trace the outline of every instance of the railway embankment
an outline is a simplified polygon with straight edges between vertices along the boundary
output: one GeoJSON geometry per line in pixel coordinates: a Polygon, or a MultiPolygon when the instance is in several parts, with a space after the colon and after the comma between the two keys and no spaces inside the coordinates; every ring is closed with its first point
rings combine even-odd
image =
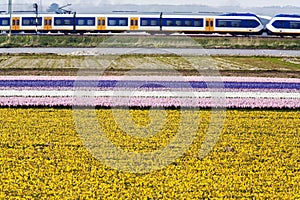
{"type": "Polygon", "coordinates": [[[9,37],[4,35],[0,36],[0,48],[27,47],[87,47],[91,48],[100,47],[130,47],[137,48],[141,47],[156,48],[195,48],[218,49],[277,49],[296,50],[300,50],[300,42],[299,38],[285,37],[286,38],[274,37],[260,37],[256,36],[248,37],[238,37],[197,35],[142,35],[137,34],[121,35],[106,35],[101,35],[16,35],[9,37]]]}

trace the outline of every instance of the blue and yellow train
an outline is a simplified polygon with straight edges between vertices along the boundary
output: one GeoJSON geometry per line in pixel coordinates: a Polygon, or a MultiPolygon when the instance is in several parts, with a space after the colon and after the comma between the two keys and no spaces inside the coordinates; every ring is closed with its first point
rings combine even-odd
{"type": "Polygon", "coordinates": [[[285,36],[289,35],[294,36],[299,36],[300,34],[300,15],[282,14],[278,14],[280,15],[276,15],[266,26],[266,28],[268,32],[268,34],[275,35],[285,36]]]}
{"type": "Polygon", "coordinates": [[[265,30],[271,34],[286,35],[300,35],[300,16],[296,15],[278,15],[274,17],[266,27],[266,30],[259,17],[254,14],[248,13],[235,13],[212,16],[208,16],[195,14],[153,13],[110,13],[108,14],[40,14],[37,16],[34,14],[13,14],[10,27],[10,15],[0,15],[0,32],[7,33],[10,29],[14,33],[35,33],[33,32],[45,33],[109,33],[135,31],[141,31],[150,33],[155,32],[172,32],[195,33],[214,33],[238,35],[261,35],[265,30]]]}

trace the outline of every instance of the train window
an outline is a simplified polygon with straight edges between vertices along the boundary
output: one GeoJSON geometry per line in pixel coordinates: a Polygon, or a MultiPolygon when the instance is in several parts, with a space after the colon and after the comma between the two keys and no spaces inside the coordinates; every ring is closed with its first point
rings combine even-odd
{"type": "MultiPolygon", "coordinates": [[[[79,26],[94,26],[96,23],[95,18],[87,18],[83,17],[85,18],[77,18],[76,20],[76,24],[79,26]]],[[[101,21],[99,20],[98,19],[97,24],[100,25],[101,21]]],[[[73,24],[73,19],[70,19],[71,24],[73,24]]]]}
{"type": "Polygon", "coordinates": [[[87,21],[87,25],[91,26],[95,24],[94,20],[90,19],[88,20],[87,21]]]}
{"type": "Polygon", "coordinates": [[[279,22],[278,25],[280,28],[284,28],[284,23],[283,22],[279,22]]]}
{"type": "Polygon", "coordinates": [[[258,22],[255,20],[242,20],[242,22],[241,27],[254,28],[260,25],[259,22],[258,22]]]}
{"type": "Polygon", "coordinates": [[[20,24],[20,20],[16,20],[16,25],[19,26],[20,24]]]}
{"type": "Polygon", "coordinates": [[[81,19],[78,20],[78,25],[84,25],[85,24],[85,20],[81,19]]]}
{"type": "Polygon", "coordinates": [[[282,22],[278,22],[277,25],[278,28],[283,28],[283,23],[282,22]]]}
{"type": "Polygon", "coordinates": [[[109,20],[108,21],[108,25],[111,26],[116,26],[117,24],[117,20],[111,19],[109,20]]]}
{"type": "Polygon", "coordinates": [[[24,21],[23,19],[23,25],[30,25],[30,20],[29,19],[25,19],[24,21]]]}
{"type": "Polygon", "coordinates": [[[23,17],[22,20],[22,25],[25,26],[31,26],[40,25],[38,26],[42,25],[42,19],[41,17],[37,19],[34,17],[23,17]],[[38,20],[37,22],[35,21],[38,20]]]}
{"type": "Polygon", "coordinates": [[[120,20],[119,21],[119,26],[127,26],[126,21],[127,20],[122,19],[120,20]]]}
{"type": "MultiPolygon", "coordinates": [[[[39,18],[38,21],[38,25],[41,26],[42,24],[42,18],[39,18]]],[[[35,20],[35,25],[36,23],[36,18],[35,20]]]]}
{"type": "Polygon", "coordinates": [[[192,26],[192,20],[185,20],[184,23],[185,26],[192,26]]]}
{"type": "Polygon", "coordinates": [[[173,26],[173,20],[167,20],[166,22],[167,26],[173,26]]]}
{"type": "Polygon", "coordinates": [[[128,26],[128,18],[108,18],[108,26],[128,26]]]}
{"type": "Polygon", "coordinates": [[[182,21],[180,20],[176,20],[175,22],[176,26],[182,26],[182,21]]]}
{"type": "Polygon", "coordinates": [[[105,20],[102,20],[102,26],[105,26],[105,20]]]}
{"type": "Polygon", "coordinates": [[[272,25],[276,28],[290,28],[290,23],[288,21],[280,20],[276,20],[272,25]]]}
{"type": "MultiPolygon", "coordinates": [[[[160,19],[150,18],[140,18],[140,25],[143,26],[158,26],[159,20],[160,19]]],[[[136,22],[138,26],[138,21],[136,21],[136,22]]]]}
{"type": "Polygon", "coordinates": [[[55,20],[55,25],[61,25],[62,24],[62,20],[58,19],[55,20]]]}
{"type": "Polygon", "coordinates": [[[9,20],[2,20],[2,25],[5,26],[9,25],[9,20]]]}
{"type": "Polygon", "coordinates": [[[201,19],[196,19],[198,20],[194,20],[194,26],[197,27],[203,27],[203,20],[201,19]]]}
{"type": "Polygon", "coordinates": [[[148,20],[141,20],[141,26],[148,26],[148,20]]]}
{"type": "Polygon", "coordinates": [[[216,22],[216,27],[226,27],[230,28],[235,27],[250,28],[254,28],[260,25],[258,21],[254,20],[245,20],[229,19],[224,20],[220,19],[217,19],[216,22]]]}
{"type": "Polygon", "coordinates": [[[151,20],[150,22],[151,26],[157,26],[158,25],[158,21],[156,20],[151,20]]]}
{"type": "Polygon", "coordinates": [[[209,27],[209,21],[206,21],[206,27],[209,27]]]}
{"type": "Polygon", "coordinates": [[[214,22],[212,21],[210,21],[210,27],[213,27],[214,26],[214,22]]]}
{"type": "Polygon", "coordinates": [[[67,19],[64,20],[64,25],[71,25],[71,20],[67,19]]]}
{"type": "Polygon", "coordinates": [[[290,24],[290,28],[295,29],[300,29],[300,21],[291,21],[290,24]]]}
{"type": "Polygon", "coordinates": [[[241,27],[241,20],[233,20],[231,23],[232,27],[241,27]]]}
{"type": "Polygon", "coordinates": [[[255,25],[255,24],[253,20],[250,20],[252,21],[248,21],[250,22],[248,23],[250,27],[256,26],[255,25]]]}
{"type": "Polygon", "coordinates": [[[217,27],[228,27],[228,21],[224,20],[217,20],[217,27]]]}
{"type": "Polygon", "coordinates": [[[141,26],[148,26],[148,20],[143,19],[141,24],[143,25],[141,26]]]}

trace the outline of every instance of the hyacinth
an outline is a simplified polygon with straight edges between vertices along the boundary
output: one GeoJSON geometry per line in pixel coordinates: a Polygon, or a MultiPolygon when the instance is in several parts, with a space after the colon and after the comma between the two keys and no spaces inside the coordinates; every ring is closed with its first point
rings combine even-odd
{"type": "Polygon", "coordinates": [[[239,77],[186,77],[130,76],[81,77],[59,76],[30,76],[10,77],[2,76],[0,79],[0,106],[102,106],[117,107],[124,106],[147,107],[196,107],[205,108],[214,107],[237,108],[300,108],[300,79],[267,78],[239,77]]]}
{"type": "MultiPolygon", "coordinates": [[[[299,89],[300,79],[221,77],[118,77],[114,76],[98,77],[36,76],[0,76],[0,159],[0,199],[7,199],[161,199],[234,199],[239,198],[260,199],[299,199],[299,188],[300,167],[298,154],[300,139],[299,135],[300,125],[299,111],[300,105],[299,89]],[[92,110],[103,132],[119,149],[135,153],[155,151],[165,147],[175,138],[182,125],[181,120],[185,110],[169,109],[167,107],[210,108],[215,107],[238,108],[277,108],[268,110],[230,109],[226,111],[226,118],[220,132],[220,136],[209,154],[203,158],[199,158],[199,152],[206,138],[208,127],[215,129],[217,125],[212,123],[212,115],[220,116],[224,114],[222,109],[216,109],[214,113],[206,109],[187,109],[189,122],[196,122],[198,126],[194,131],[189,125],[186,133],[195,131],[195,138],[183,155],[162,169],[143,174],[124,172],[107,166],[103,160],[97,159],[84,142],[83,137],[79,132],[79,126],[90,132],[91,117],[85,114],[92,110]],[[123,113],[128,110],[117,108],[124,106],[140,107],[137,109],[129,109],[133,121],[139,127],[149,127],[149,131],[158,130],[154,135],[148,138],[140,138],[129,134],[117,123],[115,112],[123,113]],[[157,129],[158,124],[152,124],[148,109],[142,107],[163,107],[167,109],[156,109],[154,118],[160,119],[158,113],[163,113],[166,119],[161,129],[157,129]],[[111,109],[81,109],[82,106],[118,107],[111,109]],[[64,106],[69,107],[78,106],[76,111],[66,108],[44,108],[44,106],[51,107],[64,106]],[[75,120],[75,113],[82,117],[82,124],[75,120]],[[2,107],[28,106],[31,108],[4,108],[2,107]],[[298,108],[293,110],[277,110],[282,108],[298,108]]],[[[129,162],[120,156],[115,162],[129,162]]],[[[93,140],[98,141],[96,136],[93,140]]]]}

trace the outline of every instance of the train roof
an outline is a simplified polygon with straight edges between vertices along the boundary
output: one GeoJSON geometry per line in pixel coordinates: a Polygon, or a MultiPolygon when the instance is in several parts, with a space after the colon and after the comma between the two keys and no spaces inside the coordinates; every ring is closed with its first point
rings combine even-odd
{"type": "Polygon", "coordinates": [[[219,16],[249,16],[256,17],[258,16],[252,13],[225,13],[227,14],[222,14],[219,16]]]}
{"type": "Polygon", "coordinates": [[[300,18],[300,15],[294,14],[279,14],[274,17],[282,17],[295,18],[300,18]]]}
{"type": "Polygon", "coordinates": [[[261,23],[261,19],[255,14],[251,13],[225,13],[227,14],[222,14],[218,16],[236,16],[249,17],[253,17],[257,18],[261,23]]]}

